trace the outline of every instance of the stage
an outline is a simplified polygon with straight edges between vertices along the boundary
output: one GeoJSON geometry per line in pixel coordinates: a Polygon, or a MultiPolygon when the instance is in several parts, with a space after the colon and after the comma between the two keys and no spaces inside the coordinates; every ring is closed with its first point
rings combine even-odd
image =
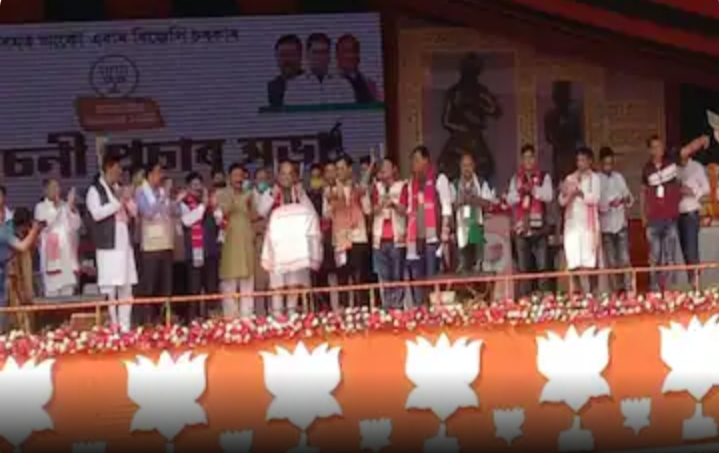
{"type": "MultiPolygon", "coordinates": [[[[561,437],[564,446],[592,443],[596,452],[683,445],[682,437],[714,434],[697,442],[717,442],[715,417],[719,418],[719,397],[708,389],[719,382],[718,326],[703,323],[719,308],[719,295],[710,292],[692,297],[682,293],[621,302],[611,299],[506,303],[491,308],[445,307],[387,314],[356,311],[344,315],[312,315],[289,324],[209,321],[189,329],[173,325],[121,336],[101,327],[91,333],[56,332],[42,338],[16,335],[0,346],[13,357],[0,373],[0,392],[4,395],[0,435],[29,451],[84,442],[104,442],[108,452],[142,447],[162,452],[169,445],[177,451],[287,451],[299,445],[302,428],[307,428],[307,445],[322,451],[453,451],[454,448],[528,450],[531,446],[555,450],[561,437]],[[692,330],[701,334],[683,335],[681,326],[675,326],[667,341],[678,347],[684,360],[672,358],[667,344],[661,357],[661,326],[668,328],[671,321],[686,326],[692,318],[688,311],[699,312],[692,330]],[[685,421],[695,415],[696,400],[683,389],[704,381],[706,396],[693,392],[704,406],[701,414],[687,428],[685,421]],[[33,365],[24,358],[30,354],[56,357],[33,365]],[[17,428],[38,430],[25,440],[17,428]],[[676,373],[668,385],[668,360],[676,373]],[[677,391],[663,394],[663,386],[677,391]],[[680,378],[694,372],[689,381],[680,378]]],[[[103,444],[85,445],[83,451],[106,451],[103,444]]]]}

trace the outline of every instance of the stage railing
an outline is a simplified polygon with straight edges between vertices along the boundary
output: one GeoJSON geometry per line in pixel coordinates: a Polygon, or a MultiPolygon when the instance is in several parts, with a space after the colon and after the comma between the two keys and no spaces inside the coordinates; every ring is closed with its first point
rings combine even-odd
{"type": "MultiPolygon", "coordinates": [[[[348,293],[360,291],[374,291],[390,288],[402,288],[409,289],[415,287],[433,288],[433,293],[439,293],[451,287],[487,284],[505,284],[505,290],[509,290],[515,283],[528,280],[557,280],[568,279],[568,293],[574,294],[574,277],[595,277],[619,275],[631,275],[632,288],[637,288],[637,275],[655,273],[661,274],[685,272],[693,274],[692,288],[700,289],[701,272],[719,269],[719,262],[691,265],[681,265],[603,269],[516,274],[504,274],[464,276],[447,276],[417,281],[408,280],[367,284],[258,291],[247,293],[235,293],[231,295],[237,302],[241,297],[268,298],[278,295],[296,295],[309,296],[334,293],[348,293]]],[[[162,304],[167,308],[165,320],[168,325],[172,319],[172,308],[173,304],[210,302],[225,299],[228,295],[219,293],[145,298],[139,297],[128,300],[100,300],[94,301],[0,307],[0,314],[6,314],[95,310],[96,323],[102,323],[103,309],[111,306],[127,304],[137,305],[162,304]]],[[[310,306],[305,298],[304,309],[308,310],[310,306]]],[[[377,305],[373,297],[371,308],[377,305]]],[[[719,286],[719,279],[715,283],[719,286]]],[[[483,302],[492,302],[490,299],[483,302]]]]}

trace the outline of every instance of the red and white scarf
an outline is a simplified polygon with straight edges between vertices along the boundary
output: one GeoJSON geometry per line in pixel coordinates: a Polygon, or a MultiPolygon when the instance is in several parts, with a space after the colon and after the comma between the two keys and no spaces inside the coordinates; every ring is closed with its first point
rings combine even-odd
{"type": "Polygon", "coordinates": [[[289,202],[284,199],[285,189],[278,185],[277,184],[274,188],[272,193],[274,201],[271,210],[273,211],[278,208],[282,206],[287,204],[298,203],[300,202],[300,195],[298,187],[295,185],[290,188],[290,198],[289,202]]]}
{"type": "Polygon", "coordinates": [[[48,275],[53,275],[60,274],[62,271],[63,263],[61,249],[61,242],[60,233],[54,231],[47,234],[45,241],[44,251],[45,253],[45,273],[48,275]]]}
{"type": "MultiPolygon", "coordinates": [[[[190,242],[192,262],[194,267],[202,267],[204,264],[204,217],[189,227],[190,233],[190,242]]],[[[200,204],[200,200],[194,195],[190,194],[184,199],[190,211],[197,209],[200,204]]]]}
{"type": "Polygon", "coordinates": [[[408,209],[407,240],[407,255],[408,259],[417,259],[417,243],[418,239],[417,222],[417,210],[422,203],[424,211],[425,241],[429,242],[436,242],[438,238],[438,220],[440,211],[437,206],[438,198],[435,181],[434,171],[431,169],[427,169],[424,187],[420,187],[420,181],[414,176],[409,185],[409,195],[410,197],[408,209]]]}
{"type": "Polygon", "coordinates": [[[337,207],[332,214],[332,224],[334,245],[336,252],[344,252],[348,250],[352,247],[352,234],[355,229],[362,227],[361,222],[365,222],[365,218],[361,207],[362,189],[354,184],[344,185],[339,183],[334,187],[328,189],[338,191],[339,201],[337,207]],[[349,189],[349,197],[346,193],[346,189],[349,189]]]}
{"type": "MultiPolygon", "coordinates": [[[[593,249],[597,252],[599,251],[601,246],[598,210],[598,203],[589,203],[585,202],[587,213],[587,223],[586,227],[593,237],[593,249]]],[[[584,193],[594,190],[592,186],[593,182],[593,173],[591,170],[583,174],[578,171],[568,176],[567,180],[577,185],[577,187],[581,189],[582,184],[585,179],[588,178],[589,184],[589,189],[584,193]]],[[[565,217],[567,221],[565,222],[565,228],[569,225],[572,217],[572,213],[571,204],[577,201],[576,197],[565,209],[565,217]]]]}
{"type": "MultiPolygon", "coordinates": [[[[218,218],[216,217],[217,224],[220,234],[222,240],[224,240],[224,232],[226,231],[229,221],[229,217],[224,214],[218,218]]],[[[217,189],[210,198],[214,199],[218,192],[217,189]]],[[[215,208],[213,206],[212,211],[214,212],[215,208]]],[[[219,190],[224,190],[223,188],[219,190]]]]}
{"type": "Polygon", "coordinates": [[[543,184],[544,176],[537,166],[529,170],[521,168],[517,174],[515,183],[517,191],[519,195],[519,202],[515,207],[514,211],[516,224],[518,230],[526,233],[533,229],[543,228],[544,224],[545,207],[543,202],[534,196],[534,191],[543,184]]]}

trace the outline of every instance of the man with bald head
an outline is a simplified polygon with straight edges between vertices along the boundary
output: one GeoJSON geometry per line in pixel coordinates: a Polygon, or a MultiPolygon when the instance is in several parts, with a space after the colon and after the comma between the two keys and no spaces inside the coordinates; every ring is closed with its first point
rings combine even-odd
{"type": "Polygon", "coordinates": [[[284,161],[279,167],[275,187],[270,191],[265,192],[258,208],[259,214],[269,218],[262,250],[262,265],[269,273],[270,289],[279,291],[284,290],[296,292],[285,295],[272,295],[271,310],[274,317],[294,314],[298,308],[299,291],[310,286],[310,272],[319,268],[322,258],[322,244],[318,216],[311,201],[301,186],[295,164],[284,161]]]}

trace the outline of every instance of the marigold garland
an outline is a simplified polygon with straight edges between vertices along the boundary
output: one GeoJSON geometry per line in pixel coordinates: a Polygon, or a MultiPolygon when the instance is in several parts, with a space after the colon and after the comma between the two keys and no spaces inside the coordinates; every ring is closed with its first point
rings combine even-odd
{"type": "Polygon", "coordinates": [[[19,358],[36,357],[40,358],[80,353],[95,354],[133,350],[160,350],[170,348],[192,348],[213,345],[242,345],[265,340],[282,340],[357,334],[376,331],[393,332],[412,331],[422,327],[444,327],[522,325],[562,322],[568,323],[591,320],[603,320],[641,314],[666,314],[682,311],[691,312],[711,310],[719,306],[719,292],[712,290],[703,292],[677,292],[629,297],[605,296],[595,298],[551,296],[500,301],[491,304],[459,305],[432,307],[422,307],[406,310],[388,310],[363,308],[351,308],[338,313],[330,312],[299,314],[288,319],[256,318],[229,321],[221,320],[207,320],[186,325],[139,327],[127,333],[121,333],[110,327],[100,326],[87,331],[78,331],[62,328],[41,334],[29,334],[16,330],[0,337],[0,358],[11,357],[19,358]]]}

